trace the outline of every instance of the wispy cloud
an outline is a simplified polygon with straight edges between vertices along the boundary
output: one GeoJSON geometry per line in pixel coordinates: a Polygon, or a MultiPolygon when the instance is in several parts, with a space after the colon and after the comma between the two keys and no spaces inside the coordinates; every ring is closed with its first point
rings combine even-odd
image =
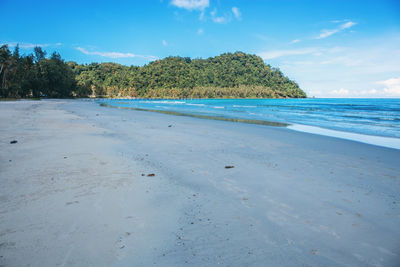
{"type": "Polygon", "coordinates": [[[225,17],[219,16],[221,17],[214,17],[212,18],[213,22],[221,24],[229,22],[227,21],[229,20],[225,17]]]}
{"type": "MultiPolygon", "coordinates": [[[[332,90],[326,93],[325,92],[325,97],[336,97],[345,98],[352,97],[350,98],[375,97],[386,97],[390,96],[388,95],[382,90],[378,90],[374,88],[366,90],[352,90],[342,88],[338,89],[332,90]]],[[[318,94],[316,95],[321,94],[321,92],[313,91],[318,94]]]]}
{"type": "Polygon", "coordinates": [[[201,28],[199,28],[197,32],[198,35],[202,35],[204,32],[205,31],[201,28]]]}
{"type": "Polygon", "coordinates": [[[200,13],[199,18],[200,21],[203,21],[205,16],[205,12],[203,9],[200,13]]]}
{"type": "Polygon", "coordinates": [[[253,33],[253,37],[254,37],[265,42],[269,42],[274,39],[266,35],[262,34],[255,33],[254,35],[253,33]]]}
{"type": "Polygon", "coordinates": [[[374,39],[370,39],[362,44],[357,46],[337,47],[314,47],[313,49],[302,51],[304,55],[292,56],[290,52],[288,57],[282,57],[272,61],[274,65],[276,65],[290,77],[294,77],[300,85],[310,96],[323,97],[400,97],[400,49],[398,45],[400,36],[394,36],[387,35],[374,39]],[[349,90],[347,95],[345,90],[349,90]]]}
{"type": "Polygon", "coordinates": [[[337,90],[333,90],[329,93],[331,93],[331,95],[338,96],[343,96],[341,97],[349,95],[349,90],[342,88],[341,88],[337,90]]]}
{"type": "Polygon", "coordinates": [[[234,6],[233,8],[232,6],[232,11],[236,19],[241,20],[241,13],[239,9],[240,8],[238,8],[234,6]]]}
{"type": "Polygon", "coordinates": [[[214,10],[210,12],[211,17],[212,21],[216,23],[221,24],[227,23],[231,21],[231,16],[227,15],[221,16],[217,16],[217,9],[215,8],[214,10]]]}
{"type": "Polygon", "coordinates": [[[0,45],[7,45],[10,47],[15,47],[18,45],[20,48],[25,49],[31,49],[35,47],[42,47],[42,48],[46,47],[57,46],[61,46],[62,44],[63,43],[49,44],[38,44],[22,42],[2,42],[0,45]]]}
{"type": "Polygon", "coordinates": [[[342,24],[338,27],[334,29],[326,29],[322,30],[320,34],[316,37],[314,38],[317,39],[321,39],[326,38],[344,30],[353,27],[355,24],[356,26],[356,23],[351,21],[349,21],[342,24]]]}
{"type": "Polygon", "coordinates": [[[258,53],[258,54],[262,59],[266,60],[273,59],[281,57],[299,55],[303,55],[320,53],[320,50],[317,48],[303,48],[301,49],[297,49],[279,50],[275,50],[258,53]]]}
{"type": "Polygon", "coordinates": [[[209,7],[209,0],[172,0],[170,3],[175,6],[179,8],[181,8],[189,10],[201,10],[201,11],[208,7],[209,7]]]}
{"type": "Polygon", "coordinates": [[[112,58],[116,59],[117,58],[142,58],[150,60],[154,60],[158,58],[157,57],[148,55],[140,55],[131,53],[111,52],[105,52],[93,51],[89,51],[84,48],[80,47],[77,47],[76,49],[84,54],[89,55],[95,55],[103,57],[112,58]]]}
{"type": "Polygon", "coordinates": [[[162,40],[162,45],[164,46],[168,46],[168,44],[166,40],[162,40]]]}
{"type": "Polygon", "coordinates": [[[383,91],[389,96],[400,96],[400,78],[393,78],[377,82],[377,84],[384,85],[383,91]]]}
{"type": "MultiPolygon", "coordinates": [[[[400,95],[400,83],[399,83],[394,87],[386,88],[376,88],[360,90],[355,89],[351,90],[346,89],[342,88],[335,90],[330,91],[327,93],[325,93],[325,97],[340,97],[347,98],[345,97],[358,98],[366,98],[377,97],[382,98],[399,97],[400,95]]],[[[321,94],[321,91],[317,93],[321,94]]],[[[379,81],[378,84],[380,83],[379,81]]]]}
{"type": "Polygon", "coordinates": [[[295,39],[291,41],[290,44],[293,44],[298,43],[302,40],[299,39],[295,39]]]}

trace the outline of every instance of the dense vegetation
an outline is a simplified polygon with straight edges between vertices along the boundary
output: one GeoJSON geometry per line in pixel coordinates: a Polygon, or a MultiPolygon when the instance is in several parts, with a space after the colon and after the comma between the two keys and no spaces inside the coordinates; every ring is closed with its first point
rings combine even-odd
{"type": "Polygon", "coordinates": [[[33,54],[25,56],[20,56],[18,45],[12,54],[6,45],[0,46],[0,79],[1,83],[0,90],[0,97],[12,97],[16,98],[23,97],[39,97],[44,96],[57,98],[64,97],[71,97],[73,92],[77,88],[75,79],[75,75],[70,67],[63,61],[58,53],[53,53],[50,58],[46,58],[46,53],[40,47],[36,47],[33,54]]]}
{"type": "Polygon", "coordinates": [[[84,97],[90,96],[107,97],[126,96],[152,98],[268,98],[291,97],[307,97],[295,82],[290,80],[279,70],[266,65],[260,57],[239,52],[222,54],[222,55],[206,59],[191,59],[187,57],[168,57],[162,60],[156,60],[142,67],[128,66],[112,63],[94,63],[86,65],[81,65],[74,62],[64,62],[58,53],[54,53],[47,59],[46,54],[40,47],[36,47],[33,54],[21,56],[17,45],[13,53],[4,44],[0,49],[0,76],[1,82],[0,97],[69,97],[73,96],[84,97]]]}

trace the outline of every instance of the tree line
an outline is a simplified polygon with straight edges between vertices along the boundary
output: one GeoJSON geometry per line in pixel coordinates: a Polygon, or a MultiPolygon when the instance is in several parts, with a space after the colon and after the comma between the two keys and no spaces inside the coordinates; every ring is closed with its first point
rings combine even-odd
{"type": "Polygon", "coordinates": [[[131,97],[154,98],[271,98],[306,97],[305,93],[299,88],[298,84],[287,77],[279,70],[264,63],[260,57],[240,52],[223,54],[219,56],[202,59],[192,59],[188,57],[169,57],[151,62],[141,67],[135,66],[126,66],[114,63],[104,63],[78,64],[74,62],[65,62],[58,53],[55,52],[46,58],[46,52],[39,47],[35,47],[32,54],[21,56],[17,45],[12,53],[6,44],[0,48],[0,97],[50,97],[54,98],[95,96],[100,97],[131,97]]]}
{"type": "Polygon", "coordinates": [[[46,52],[39,47],[34,47],[34,54],[20,56],[19,46],[16,46],[12,54],[7,45],[0,46],[0,79],[1,83],[0,92],[0,97],[10,97],[14,98],[29,97],[47,97],[58,98],[71,97],[73,92],[77,86],[74,73],[70,67],[66,64],[59,54],[55,52],[48,58],[46,58],[46,52]]]}

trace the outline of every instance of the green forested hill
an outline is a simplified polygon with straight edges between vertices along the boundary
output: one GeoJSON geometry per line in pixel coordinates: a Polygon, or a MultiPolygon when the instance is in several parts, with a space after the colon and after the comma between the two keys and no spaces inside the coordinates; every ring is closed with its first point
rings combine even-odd
{"type": "Polygon", "coordinates": [[[306,97],[305,93],[301,90],[297,84],[284,76],[280,70],[272,68],[264,63],[260,57],[239,52],[234,53],[227,53],[207,59],[191,59],[187,57],[170,57],[154,61],[142,67],[133,66],[129,67],[112,63],[81,65],[72,62],[68,63],[76,74],[77,83],[84,87],[89,86],[97,95],[150,97],[155,98],[220,98],[239,97],[244,98],[249,97],[253,98],[284,97],[306,97]]]}
{"type": "Polygon", "coordinates": [[[294,97],[307,97],[295,82],[284,76],[280,70],[272,68],[264,63],[260,57],[239,52],[233,53],[227,53],[207,59],[191,59],[187,57],[168,57],[161,60],[157,60],[141,67],[133,66],[126,66],[114,63],[94,63],[82,65],[74,62],[64,62],[57,53],[53,53],[50,58],[46,58],[46,53],[37,47],[32,55],[20,56],[18,46],[12,54],[7,46],[3,45],[0,49],[0,97],[23,97],[32,96],[65,97],[74,96],[85,97],[90,95],[105,97],[129,96],[134,97],[157,98],[271,98],[294,97]]]}

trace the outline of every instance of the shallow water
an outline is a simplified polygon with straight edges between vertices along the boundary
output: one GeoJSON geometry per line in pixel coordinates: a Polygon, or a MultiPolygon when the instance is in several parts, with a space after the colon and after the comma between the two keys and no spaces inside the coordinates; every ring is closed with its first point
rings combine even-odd
{"type": "Polygon", "coordinates": [[[392,137],[400,138],[400,99],[207,99],[185,100],[153,100],[137,99],[133,100],[109,99],[102,99],[96,101],[114,106],[166,111],[172,111],[182,113],[240,119],[273,121],[276,122],[307,125],[336,130],[370,135],[392,137]]]}

